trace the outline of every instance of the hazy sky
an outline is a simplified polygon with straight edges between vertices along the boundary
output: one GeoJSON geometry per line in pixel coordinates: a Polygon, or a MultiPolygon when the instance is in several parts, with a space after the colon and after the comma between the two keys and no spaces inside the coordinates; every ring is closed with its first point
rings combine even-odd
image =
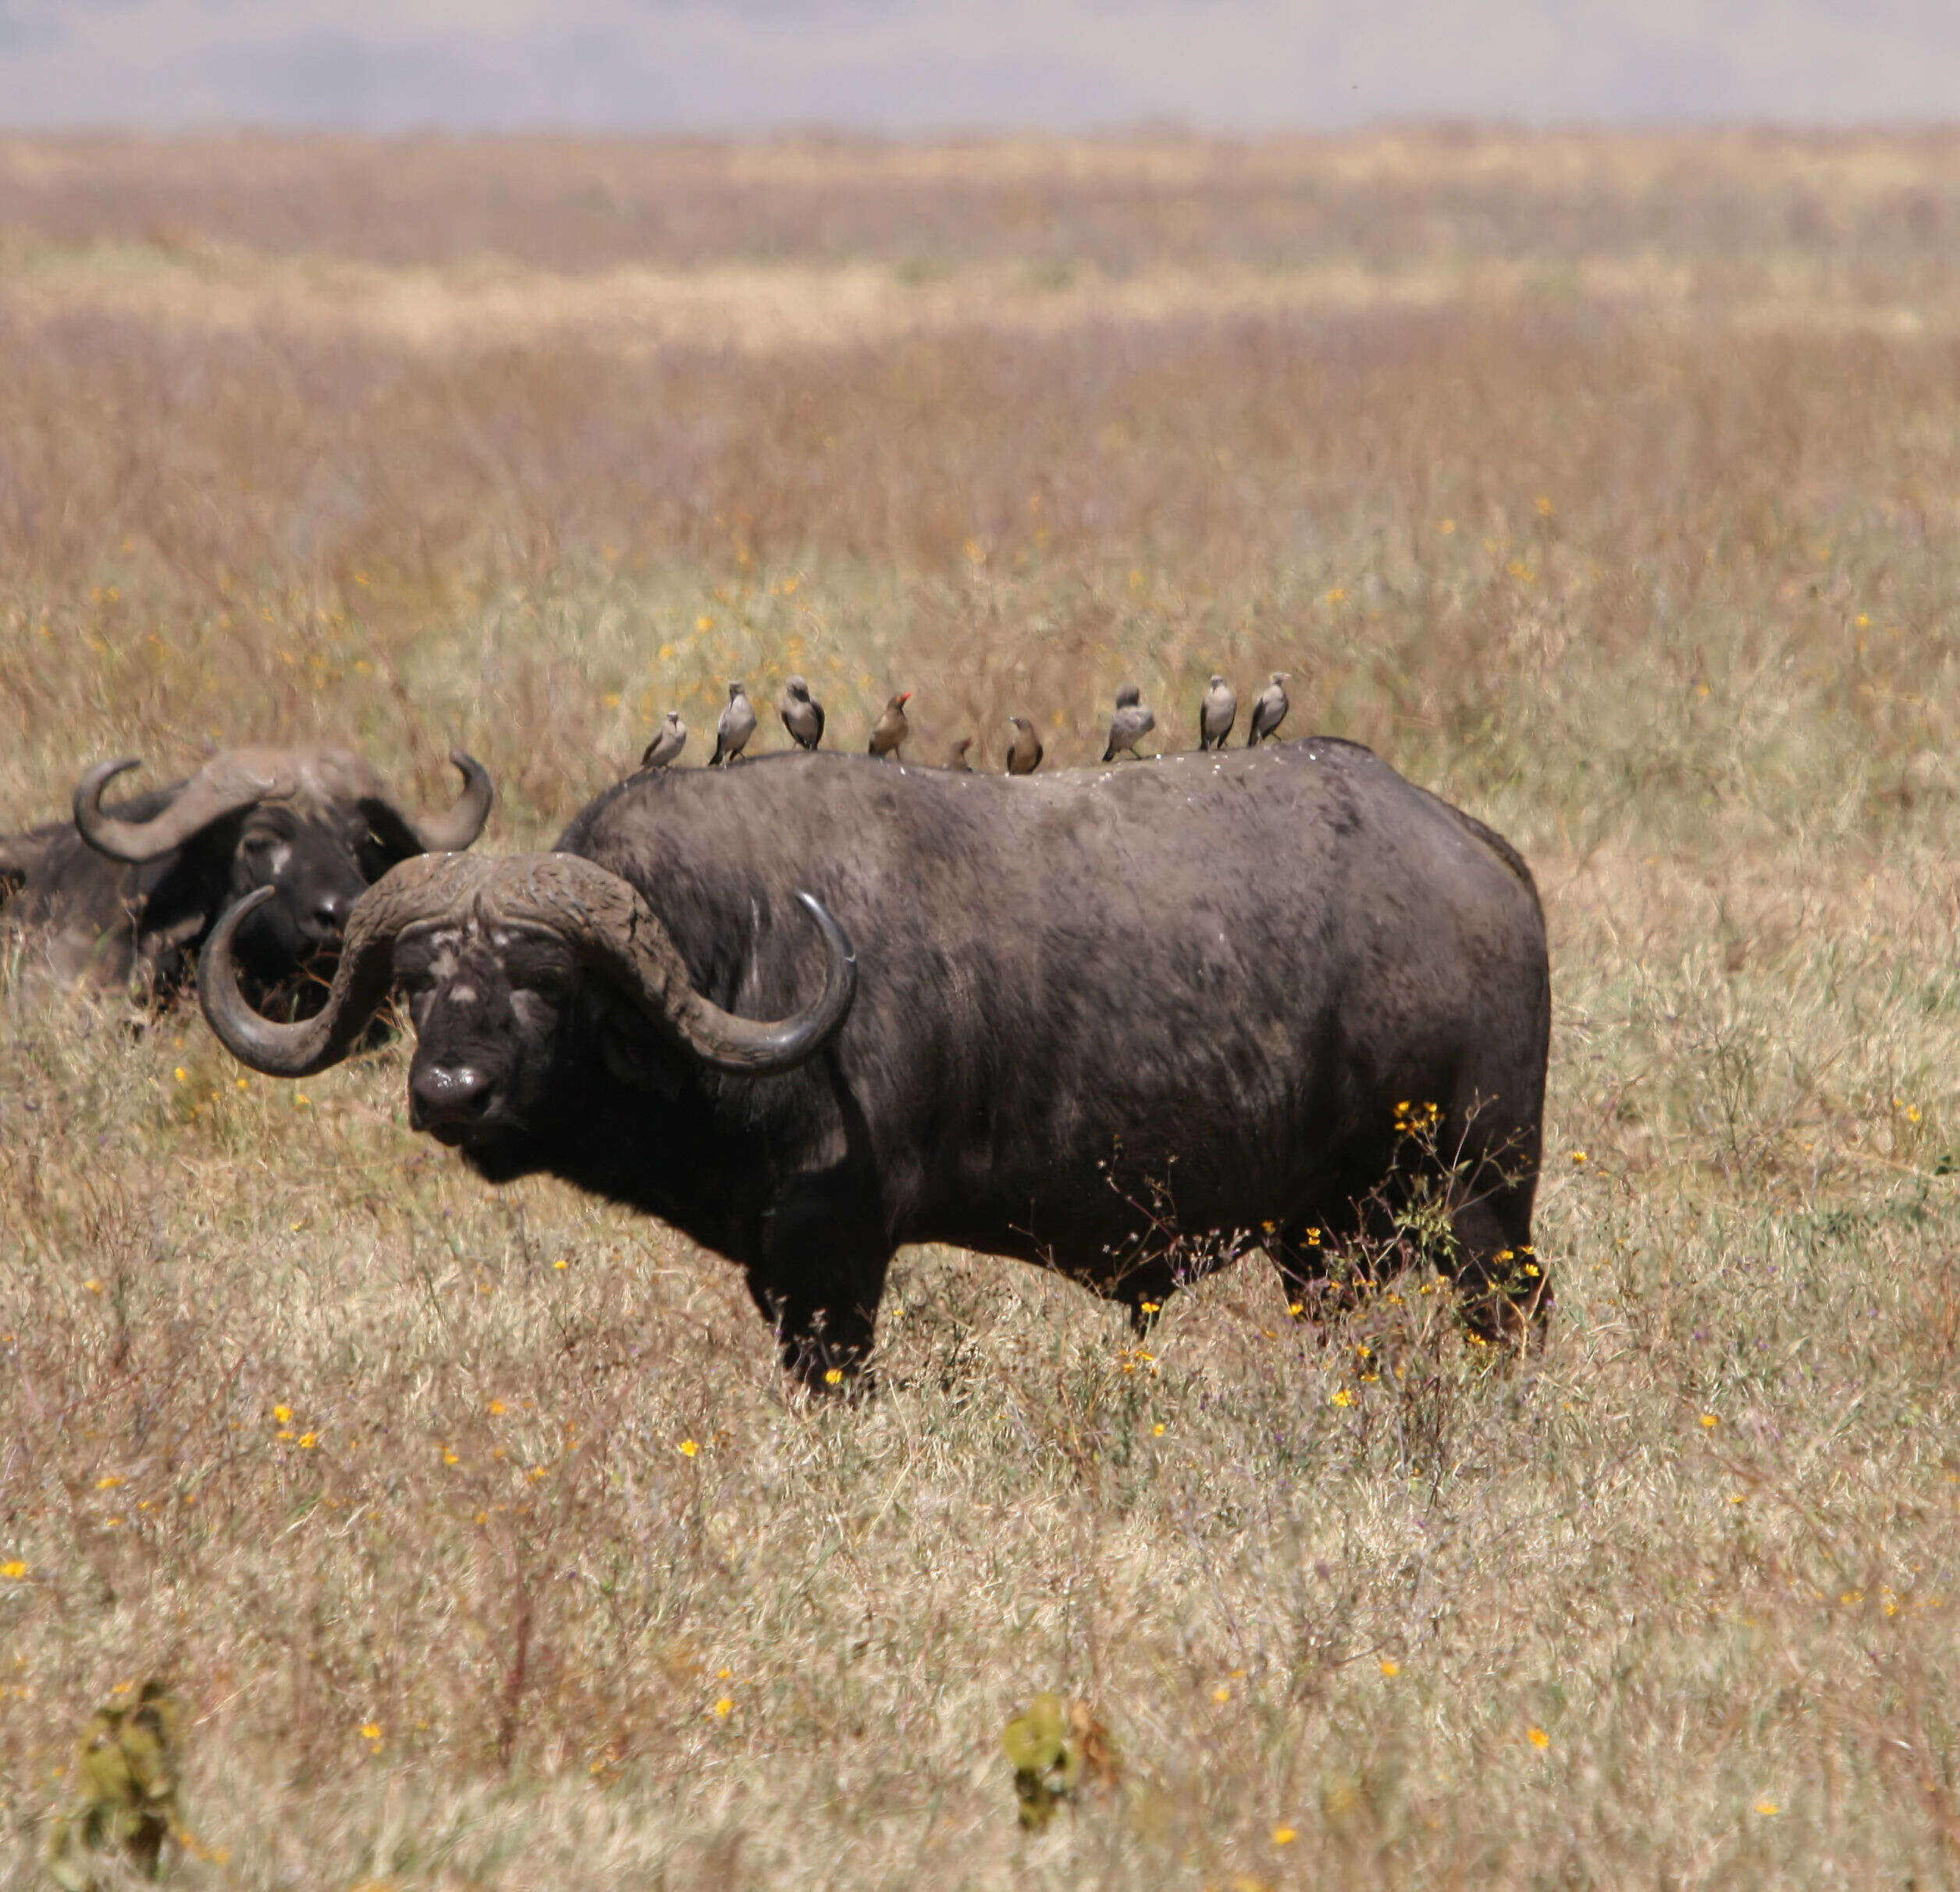
{"type": "Polygon", "coordinates": [[[1084,129],[1164,118],[1221,130],[1339,127],[1387,117],[1447,115],[1540,122],[1762,120],[1812,123],[1920,121],[1960,116],[1960,0],[998,0],[967,6],[906,0],[0,0],[0,125],[180,125],[228,122],[373,128],[559,126],[617,130],[736,130],[816,124],[900,132],[1032,126],[1084,129]]]}

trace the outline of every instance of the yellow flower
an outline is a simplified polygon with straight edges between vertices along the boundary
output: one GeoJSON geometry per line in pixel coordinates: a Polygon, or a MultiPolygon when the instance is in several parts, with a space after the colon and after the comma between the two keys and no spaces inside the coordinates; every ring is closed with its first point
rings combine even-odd
{"type": "Polygon", "coordinates": [[[1556,510],[1553,500],[1548,496],[1539,496],[1535,501],[1535,510],[1540,516],[1550,517],[1556,510]]]}
{"type": "Polygon", "coordinates": [[[285,1424],[290,1421],[293,1416],[292,1410],[289,1405],[280,1403],[275,1406],[272,1416],[279,1424],[285,1424]]]}
{"type": "Polygon", "coordinates": [[[188,1082],[188,1074],[185,1067],[179,1066],[175,1068],[173,1075],[176,1081],[180,1084],[188,1082]]]}
{"type": "Polygon", "coordinates": [[[362,1738],[372,1741],[382,1739],[382,1731],[381,1726],[377,1723],[370,1721],[362,1724],[359,1731],[362,1738]]]}
{"type": "Polygon", "coordinates": [[[1297,1319],[1304,1316],[1304,1303],[1295,1301],[1289,1304],[1289,1314],[1297,1319]]]}
{"type": "Polygon", "coordinates": [[[126,1481],[122,1475],[111,1473],[102,1475],[97,1481],[96,1488],[99,1490],[112,1488],[119,1486],[126,1481]]]}
{"type": "Polygon", "coordinates": [[[1347,595],[1344,588],[1335,587],[1329,590],[1325,595],[1326,601],[1331,603],[1339,603],[1345,601],[1347,595]]]}
{"type": "Polygon", "coordinates": [[[1703,1430],[1712,1430],[1720,1424],[1719,1416],[1711,1412],[1705,1412],[1700,1416],[1699,1423],[1703,1430]]]}
{"type": "Polygon", "coordinates": [[[1380,1673],[1385,1677],[1393,1678],[1400,1673],[1399,1663],[1391,1659],[1385,1659],[1379,1663],[1380,1673]]]}
{"type": "Polygon", "coordinates": [[[834,1386],[841,1385],[845,1377],[843,1371],[841,1367],[834,1367],[826,1371],[824,1376],[825,1384],[834,1386]]]}
{"type": "Polygon", "coordinates": [[[1166,1431],[1166,1424],[1163,1422],[1156,1422],[1153,1427],[1153,1436],[1163,1436],[1166,1431]]]}
{"type": "Polygon", "coordinates": [[[567,1270],[569,1266],[568,1261],[564,1257],[559,1257],[553,1264],[555,1270],[561,1271],[567,1270]]]}
{"type": "Polygon", "coordinates": [[[691,1458],[697,1455],[699,1449],[697,1442],[690,1438],[684,1439],[680,1442],[678,1449],[683,1455],[691,1458]]]}
{"type": "Polygon", "coordinates": [[[15,1559],[0,1564],[0,1578],[17,1580],[25,1577],[28,1567],[23,1560],[15,1559]]]}
{"type": "Polygon", "coordinates": [[[1339,1407],[1350,1407],[1354,1403],[1354,1396],[1350,1389],[1344,1387],[1336,1389],[1330,1396],[1330,1403],[1339,1407]]]}
{"type": "Polygon", "coordinates": [[[717,1671],[717,1679],[726,1680],[731,1680],[732,1677],[732,1670],[724,1667],[717,1671]]]}
{"type": "Polygon", "coordinates": [[[454,1466],[460,1462],[459,1455],[451,1448],[445,1446],[443,1453],[443,1460],[446,1465],[454,1466]]]}
{"type": "Polygon", "coordinates": [[[1222,1704],[1229,1702],[1231,1698],[1231,1691],[1228,1686],[1222,1684],[1215,1688],[1213,1694],[1214,1702],[1222,1704]]]}
{"type": "Polygon", "coordinates": [[[711,630],[713,627],[714,621],[712,616],[705,613],[697,617],[695,627],[697,631],[703,632],[711,630]]]}
{"type": "Polygon", "coordinates": [[[502,1416],[507,1410],[505,1403],[498,1399],[493,1399],[488,1403],[487,1410],[490,1416],[502,1416]]]}
{"type": "Polygon", "coordinates": [[[1550,1737],[1546,1730],[1535,1724],[1527,1728],[1526,1737],[1533,1747],[1541,1751],[1548,1749],[1550,1744],[1550,1737]]]}
{"type": "Polygon", "coordinates": [[[1140,1303],[1141,1311],[1147,1314],[1154,1314],[1161,1311],[1161,1303],[1153,1300],[1146,1300],[1140,1303]]]}
{"type": "Polygon", "coordinates": [[[1297,1830],[1290,1826],[1282,1824],[1275,1827],[1272,1834],[1272,1843],[1276,1845],[1282,1846],[1292,1844],[1297,1837],[1297,1830]]]}
{"type": "Polygon", "coordinates": [[[102,1291],[101,1284],[98,1279],[89,1278],[83,1284],[86,1291],[93,1293],[98,1294],[102,1291]]]}
{"type": "Polygon", "coordinates": [[[235,1080],[236,1088],[241,1092],[245,1091],[248,1087],[248,1080],[241,1076],[235,1080]]]}
{"type": "Polygon", "coordinates": [[[731,1712],[734,1705],[731,1698],[723,1696],[714,1703],[713,1712],[717,1717],[724,1719],[731,1712]]]}
{"type": "Polygon", "coordinates": [[[301,1435],[297,1442],[301,1448],[307,1449],[313,1449],[318,1443],[317,1434],[310,1431],[301,1435]]]}
{"type": "Polygon", "coordinates": [[[1765,1817],[1773,1817],[1780,1812],[1779,1802],[1766,1797],[1755,1803],[1754,1810],[1756,1813],[1765,1817]]]}
{"type": "Polygon", "coordinates": [[[1578,1165],[1582,1165],[1588,1160],[1588,1152],[1582,1149],[1574,1149],[1570,1154],[1572,1162],[1578,1165]]]}
{"type": "Polygon", "coordinates": [[[1855,619],[1855,627],[1860,629],[1867,629],[1871,626],[1872,620],[1868,613],[1860,613],[1855,619]]]}
{"type": "Polygon", "coordinates": [[[619,692],[608,692],[604,695],[603,701],[605,706],[610,709],[617,709],[621,706],[622,698],[619,692]]]}
{"type": "Polygon", "coordinates": [[[1457,523],[1453,518],[1446,517],[1439,521],[1439,529],[1442,535],[1453,535],[1457,529],[1457,523]]]}

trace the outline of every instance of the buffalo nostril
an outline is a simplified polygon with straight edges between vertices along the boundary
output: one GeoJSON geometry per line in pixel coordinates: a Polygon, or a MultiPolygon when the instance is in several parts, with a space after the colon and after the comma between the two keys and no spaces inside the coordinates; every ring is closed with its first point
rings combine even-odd
{"type": "Polygon", "coordinates": [[[468,1123],[481,1115],[490,1101],[493,1088],[489,1077],[479,1069],[468,1065],[447,1066],[432,1064],[414,1071],[411,1082],[411,1115],[417,1129],[468,1123]]]}
{"type": "Polygon", "coordinates": [[[309,916],[312,926],[322,937],[338,937],[343,932],[353,903],[343,894],[336,892],[321,896],[311,907],[309,916]]]}

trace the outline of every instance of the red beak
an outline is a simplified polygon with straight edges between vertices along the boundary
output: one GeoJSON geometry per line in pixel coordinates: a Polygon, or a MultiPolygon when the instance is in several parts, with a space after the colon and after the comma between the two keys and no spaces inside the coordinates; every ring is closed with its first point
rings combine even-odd
{"type": "Polygon", "coordinates": [[[901,693],[898,700],[902,706],[909,701],[914,693],[911,690],[901,693]]]}

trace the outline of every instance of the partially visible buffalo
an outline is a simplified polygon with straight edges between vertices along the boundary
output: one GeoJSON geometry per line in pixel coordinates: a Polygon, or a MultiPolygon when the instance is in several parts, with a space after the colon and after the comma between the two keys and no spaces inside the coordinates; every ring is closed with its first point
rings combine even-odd
{"type": "Polygon", "coordinates": [[[0,840],[0,921],[30,936],[35,949],[55,974],[163,995],[187,976],[205,937],[223,909],[258,888],[267,893],[237,937],[240,966],[261,1002],[317,958],[336,950],[347,916],[370,884],[411,855],[468,848],[480,833],[494,799],[491,780],[480,763],[458,751],[450,759],[464,777],[464,793],[448,813],[419,819],[405,812],[366,759],[344,749],[245,748],[218,755],[185,781],[105,809],[101,796],[111,780],[138,765],[133,758],[98,764],[81,777],[73,797],[73,820],[0,840]]]}
{"type": "Polygon", "coordinates": [[[411,861],[362,898],[325,1009],[305,1023],[275,1025],[247,1008],[232,976],[232,944],[249,902],[213,932],[199,984],[208,1018],[235,1055],[264,1072],[299,1077],[344,1056],[393,987],[405,993],[419,1040],[409,1075],[410,1116],[494,1182],[540,1170],[658,1215],[742,1266],[793,1368],[818,1379],[848,1375],[866,1354],[888,1260],[901,1243],[940,1242],[1050,1264],[1140,1311],[1218,1256],[1256,1243],[1295,1282],[1321,1272],[1325,1247],[1386,1225],[1427,1178],[1447,1219],[1439,1244],[1483,1328],[1516,1331],[1549,1303],[1530,1244],[1550,1016],[1546,930],[1529,870],[1509,844],[1354,745],[1325,738],[1018,779],[891,766],[842,755],[784,753],[738,771],[645,774],[606,793],[571,823],[553,854],[411,861]]]}

